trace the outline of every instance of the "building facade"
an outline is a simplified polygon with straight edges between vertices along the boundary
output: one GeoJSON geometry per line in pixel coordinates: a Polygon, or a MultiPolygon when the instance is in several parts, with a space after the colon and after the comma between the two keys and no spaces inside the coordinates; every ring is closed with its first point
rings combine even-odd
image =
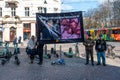
{"type": "Polygon", "coordinates": [[[60,13],[61,11],[61,0],[0,0],[0,40],[3,41],[13,41],[16,36],[17,38],[22,37],[22,41],[26,40],[27,38],[28,40],[31,35],[36,35],[36,24],[35,26],[36,20],[36,13],[60,13]]]}

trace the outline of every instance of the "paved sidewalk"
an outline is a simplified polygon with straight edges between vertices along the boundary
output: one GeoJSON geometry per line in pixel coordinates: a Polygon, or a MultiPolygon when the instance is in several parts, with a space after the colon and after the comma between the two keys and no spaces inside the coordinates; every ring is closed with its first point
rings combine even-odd
{"type": "MultiPolygon", "coordinates": [[[[44,61],[43,65],[39,65],[37,64],[38,60],[36,58],[33,64],[29,64],[30,61],[28,57],[25,52],[25,48],[21,48],[21,54],[19,54],[19,57],[21,62],[20,66],[15,65],[14,62],[14,57],[11,58],[10,62],[4,65],[5,66],[0,65],[0,80],[119,80],[120,78],[120,58],[118,57],[117,57],[114,59],[107,58],[107,66],[99,65],[101,66],[92,66],[91,64],[87,65],[84,65],[85,61],[85,57],[82,57],[81,53],[82,54],[84,54],[85,53],[84,48],[85,47],[81,45],[83,44],[80,44],[80,57],[67,58],[63,56],[62,56],[65,60],[66,64],[64,65],[51,65],[51,62],[55,60],[57,60],[57,58],[54,58],[52,55],[52,59],[45,59],[44,57],[44,61]]],[[[71,44],[64,44],[62,50],[63,51],[67,51],[71,44]]],[[[114,49],[118,51],[120,48],[118,47],[119,45],[119,43],[116,43],[115,46],[118,46],[114,49]]],[[[55,45],[49,45],[48,49],[49,49],[55,45]]],[[[57,46],[57,50],[59,50],[59,45],[62,45],[60,44],[58,45],[57,46]]],[[[96,56],[94,52],[95,58],[94,56],[96,64],[96,56]]],[[[120,52],[118,52],[117,54],[119,57],[120,52]]],[[[11,49],[12,52],[13,50],[13,48],[9,48],[11,49]]]]}

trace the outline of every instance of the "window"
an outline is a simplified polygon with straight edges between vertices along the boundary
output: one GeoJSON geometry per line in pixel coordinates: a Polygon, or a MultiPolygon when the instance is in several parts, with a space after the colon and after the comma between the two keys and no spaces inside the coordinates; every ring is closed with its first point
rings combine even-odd
{"type": "Polygon", "coordinates": [[[16,16],[16,8],[11,8],[11,16],[16,16]]]}
{"type": "Polygon", "coordinates": [[[38,11],[39,13],[43,13],[43,8],[42,7],[38,7],[38,11]]]}
{"type": "Polygon", "coordinates": [[[41,13],[47,13],[47,8],[45,7],[38,7],[38,12],[41,13]]]}
{"type": "Polygon", "coordinates": [[[54,8],[54,11],[57,12],[58,10],[58,8],[54,8]]]}
{"type": "Polygon", "coordinates": [[[52,1],[59,2],[58,0],[54,0],[52,1]]]}
{"type": "Polygon", "coordinates": [[[25,7],[25,16],[29,16],[30,12],[29,11],[29,7],[25,7]]]}
{"type": "Polygon", "coordinates": [[[25,23],[23,24],[25,31],[27,29],[31,29],[31,24],[29,23],[25,23]]]}
{"type": "Polygon", "coordinates": [[[2,8],[0,8],[0,17],[2,17],[2,8]]]}
{"type": "Polygon", "coordinates": [[[111,31],[113,32],[111,33],[115,34],[119,34],[120,33],[120,29],[116,29],[111,31]]]}

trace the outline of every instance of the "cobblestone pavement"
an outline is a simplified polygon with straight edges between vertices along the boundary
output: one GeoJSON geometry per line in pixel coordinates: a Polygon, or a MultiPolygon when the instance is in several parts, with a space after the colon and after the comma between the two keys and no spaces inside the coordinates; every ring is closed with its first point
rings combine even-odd
{"type": "MultiPolygon", "coordinates": [[[[22,48],[21,46],[21,54],[19,54],[19,59],[20,57],[21,64],[18,66],[14,64],[14,58],[12,57],[10,61],[4,65],[5,66],[0,65],[0,80],[120,80],[120,57],[119,59],[120,53],[120,48],[118,46],[120,45],[119,41],[118,43],[111,43],[117,47],[115,48],[117,57],[114,59],[107,58],[107,66],[99,65],[101,66],[94,65],[93,67],[91,64],[87,65],[84,65],[85,61],[84,55],[85,51],[84,52],[84,47],[81,43],[79,46],[80,52],[80,57],[67,58],[63,56],[63,57],[65,60],[66,64],[64,65],[51,65],[51,62],[55,60],[57,60],[57,58],[53,58],[53,56],[52,55],[52,59],[45,59],[44,57],[44,61],[43,65],[39,65],[37,64],[38,60],[36,58],[35,61],[33,64],[28,63],[30,62],[28,57],[25,52],[25,48],[22,48]]],[[[62,51],[68,51],[69,46],[70,47],[74,47],[73,44],[66,44],[62,45],[62,51]]],[[[52,45],[48,45],[48,51],[51,47],[55,47],[52,45]]],[[[59,50],[59,46],[62,44],[58,44],[57,46],[57,50],[59,50]]],[[[95,57],[95,64],[96,62],[96,53],[94,53],[95,57]]],[[[11,51],[13,51],[13,48],[11,48],[11,51]]]]}

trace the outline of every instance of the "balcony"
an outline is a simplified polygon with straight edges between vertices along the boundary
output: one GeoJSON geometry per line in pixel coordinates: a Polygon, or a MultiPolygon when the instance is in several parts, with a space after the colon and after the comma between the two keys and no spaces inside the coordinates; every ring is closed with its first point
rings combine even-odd
{"type": "Polygon", "coordinates": [[[58,0],[54,0],[52,1],[59,2],[58,0]]]}
{"type": "Polygon", "coordinates": [[[2,20],[2,23],[7,24],[7,23],[10,24],[15,24],[23,22],[21,21],[19,16],[17,15],[15,16],[5,15],[2,20]]]}
{"type": "Polygon", "coordinates": [[[6,4],[5,7],[9,8],[9,7],[13,8],[17,8],[18,7],[18,3],[20,3],[16,0],[9,0],[5,2],[7,3],[6,4]]]}

